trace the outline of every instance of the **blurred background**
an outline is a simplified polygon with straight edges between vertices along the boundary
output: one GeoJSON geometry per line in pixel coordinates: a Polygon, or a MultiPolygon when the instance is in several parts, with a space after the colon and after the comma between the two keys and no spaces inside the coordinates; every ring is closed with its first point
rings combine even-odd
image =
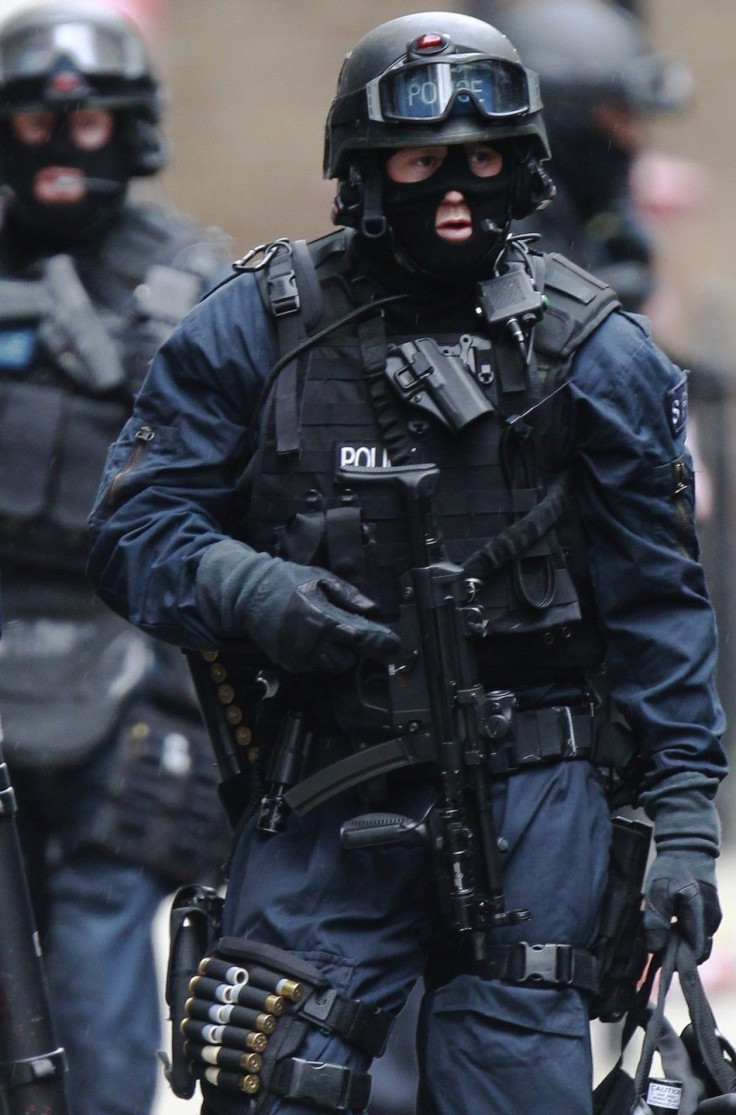
{"type": "MultiPolygon", "coordinates": [[[[168,169],[154,180],[138,183],[134,189],[149,200],[168,200],[204,224],[219,227],[229,237],[233,259],[255,245],[280,236],[309,238],[329,231],[332,186],[321,178],[323,125],[344,54],[362,34],[384,21],[423,7],[413,0],[98,0],[133,17],[144,32],[169,98],[164,128],[172,149],[168,169]]],[[[699,528],[721,635],[720,689],[735,731],[736,697],[732,692],[736,647],[736,522],[731,495],[736,487],[736,224],[733,183],[736,148],[736,4],[729,0],[631,0],[621,3],[646,21],[655,48],[683,59],[692,69],[694,94],[688,111],[647,122],[647,155],[636,168],[636,188],[642,215],[655,246],[659,290],[650,311],[657,341],[684,362],[706,366],[710,370],[697,393],[695,409],[700,456],[702,504],[699,528]]],[[[710,980],[726,994],[736,975],[736,904],[719,936],[710,980]]],[[[729,855],[724,857],[724,878],[733,880],[732,903],[736,903],[736,797],[727,780],[720,801],[729,855]]],[[[175,1100],[163,1088],[157,1115],[196,1108],[175,1100]]],[[[0,19],[26,4],[26,0],[0,0],[0,19]]],[[[444,0],[444,10],[467,11],[471,5],[444,0]]],[[[161,939],[163,947],[166,911],[162,911],[161,939]]]]}

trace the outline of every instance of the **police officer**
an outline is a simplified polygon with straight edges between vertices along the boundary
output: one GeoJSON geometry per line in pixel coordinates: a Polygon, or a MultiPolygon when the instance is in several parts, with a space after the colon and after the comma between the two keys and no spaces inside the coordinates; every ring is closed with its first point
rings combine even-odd
{"type": "Polygon", "coordinates": [[[148,1111],[153,1098],[160,1023],[150,924],[162,898],[196,871],[212,871],[213,826],[224,825],[215,795],[212,757],[181,655],[163,650],[96,602],[84,575],[88,540],[86,522],[109,444],[122,425],[154,351],[203,291],[223,273],[223,245],[186,218],[126,200],[130,179],[156,174],[166,161],[160,130],[160,91],[135,26],[103,6],[47,4],[17,13],[0,27],[0,172],[4,195],[0,251],[0,541],[4,618],[0,663],[0,693],[6,754],[18,800],[21,836],[48,972],[52,1009],[70,1065],[69,1090],[75,1115],[148,1111]]]}
{"type": "Polygon", "coordinates": [[[621,7],[598,0],[523,0],[519,3],[498,5],[490,0],[477,0],[468,7],[481,18],[493,18],[515,44],[526,64],[539,74],[545,108],[545,123],[552,153],[549,169],[557,187],[554,204],[528,218],[520,227],[524,231],[540,231],[546,249],[559,251],[613,285],[625,309],[644,312],[655,285],[651,236],[638,213],[632,193],[632,169],[643,148],[646,123],[661,116],[682,112],[692,100],[692,74],[685,63],[655,50],[641,21],[621,7]]]}
{"type": "Polygon", "coordinates": [[[202,653],[255,792],[244,806],[219,936],[195,981],[181,1031],[209,1113],[362,1110],[368,1105],[367,1065],[382,1050],[391,1020],[422,973],[427,983],[420,1028],[421,1111],[591,1112],[588,1006],[597,982],[594,946],[606,881],[611,827],[602,768],[628,769],[631,794],[653,818],[657,851],[647,885],[648,945],[659,951],[675,927],[703,958],[720,919],[713,867],[720,840],[713,796],[724,771],[722,716],[712,681],[716,637],[692,524],[692,475],[685,447],[685,378],[651,342],[645,324],[622,313],[611,289],[559,256],[539,255],[509,236],[509,225],[549,198],[548,151],[537,81],[506,38],[482,20],[430,11],[390,20],[362,38],[344,61],[326,126],[325,174],[339,183],[333,219],[341,228],[313,244],[276,242],[193,310],[158,353],[132,418],[111,451],[92,521],[91,575],[102,598],[151,634],[202,653]],[[247,1072],[229,1067],[261,1046],[247,1072]],[[247,997],[261,1015],[234,1014],[247,997]]]}

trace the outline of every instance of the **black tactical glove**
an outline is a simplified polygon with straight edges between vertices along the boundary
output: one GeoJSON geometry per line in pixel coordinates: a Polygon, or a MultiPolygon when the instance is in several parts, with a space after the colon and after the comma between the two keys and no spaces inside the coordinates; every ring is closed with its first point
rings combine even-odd
{"type": "Polygon", "coordinates": [[[293,673],[339,673],[352,667],[359,658],[366,657],[389,663],[397,657],[400,647],[399,637],[387,627],[364,618],[377,608],[375,604],[351,585],[328,571],[281,560],[231,539],[209,547],[200,563],[196,579],[197,602],[205,621],[214,632],[229,639],[247,636],[276,664],[293,673]]]}
{"type": "Polygon", "coordinates": [[[715,862],[712,856],[703,852],[670,851],[658,854],[649,870],[645,887],[644,923],[646,932],[647,947],[652,953],[665,949],[672,927],[672,919],[676,919],[675,927],[691,946],[698,964],[709,957],[712,945],[712,938],[721,921],[721,914],[715,882],[715,862]]]}
{"type": "Polygon", "coordinates": [[[719,852],[720,824],[713,800],[715,782],[695,771],[671,776],[641,795],[641,802],[653,820],[657,855],[649,870],[645,886],[644,923],[649,951],[656,952],[663,950],[673,927],[687,940],[699,963],[709,956],[714,934],[722,918],[716,889],[715,860],[719,852]]]}

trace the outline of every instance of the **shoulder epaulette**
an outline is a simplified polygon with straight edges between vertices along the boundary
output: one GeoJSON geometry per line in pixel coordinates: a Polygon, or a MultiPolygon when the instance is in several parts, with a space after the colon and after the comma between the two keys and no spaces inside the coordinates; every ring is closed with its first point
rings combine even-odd
{"type": "Polygon", "coordinates": [[[606,317],[621,306],[615,290],[559,253],[550,253],[544,256],[545,267],[544,288],[547,304],[544,315],[535,330],[534,347],[542,355],[567,359],[602,322],[606,317]]]}

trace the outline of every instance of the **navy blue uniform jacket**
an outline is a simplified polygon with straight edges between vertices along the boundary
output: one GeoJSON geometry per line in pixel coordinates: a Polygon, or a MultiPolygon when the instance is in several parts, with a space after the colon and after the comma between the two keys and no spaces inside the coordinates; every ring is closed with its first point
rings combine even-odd
{"type": "MultiPolygon", "coordinates": [[[[712,794],[726,770],[721,744],[723,717],[713,682],[717,633],[694,538],[692,469],[686,447],[686,377],[651,341],[645,320],[614,311],[579,349],[570,372],[565,428],[560,430],[560,452],[578,462],[580,508],[590,548],[591,573],[608,650],[608,670],[612,694],[650,757],[646,782],[651,789],[664,777],[687,774],[712,794]],[[674,495],[673,461],[683,481],[674,495]]],[[[89,571],[101,597],[115,610],[151,634],[185,647],[203,649],[218,645],[218,637],[201,621],[195,601],[195,570],[206,548],[224,538],[234,486],[249,454],[251,427],[263,381],[277,358],[274,332],[251,274],[224,283],[188,314],[156,356],[129,420],[111,450],[91,522],[93,541],[89,571]]]]}

